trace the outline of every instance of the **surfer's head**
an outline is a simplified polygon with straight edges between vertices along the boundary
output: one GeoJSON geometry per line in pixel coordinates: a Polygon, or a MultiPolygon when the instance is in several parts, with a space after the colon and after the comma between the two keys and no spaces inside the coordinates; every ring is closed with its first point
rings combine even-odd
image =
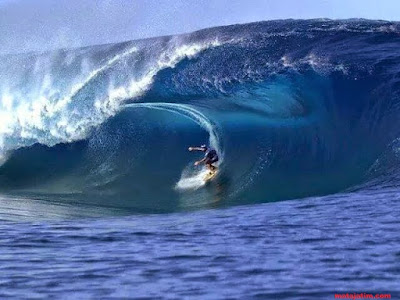
{"type": "Polygon", "coordinates": [[[204,144],[199,147],[203,149],[203,151],[206,151],[208,149],[207,145],[204,144]]]}

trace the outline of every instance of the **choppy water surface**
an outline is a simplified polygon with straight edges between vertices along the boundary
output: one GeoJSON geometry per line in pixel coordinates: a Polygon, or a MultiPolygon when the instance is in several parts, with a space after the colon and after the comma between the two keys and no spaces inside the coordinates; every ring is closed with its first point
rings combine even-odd
{"type": "Polygon", "coordinates": [[[399,234],[400,195],[395,189],[381,190],[283,202],[239,207],[228,209],[166,215],[159,215],[26,223],[1,222],[0,279],[1,297],[25,298],[29,297],[94,298],[126,297],[149,298],[174,298],[293,299],[334,299],[334,292],[390,292],[393,300],[400,296],[400,265],[399,234]]]}

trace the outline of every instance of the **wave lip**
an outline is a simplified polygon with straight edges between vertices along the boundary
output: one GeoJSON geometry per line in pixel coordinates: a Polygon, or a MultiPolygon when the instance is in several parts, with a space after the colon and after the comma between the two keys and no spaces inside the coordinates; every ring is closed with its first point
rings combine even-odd
{"type": "MultiPolygon", "coordinates": [[[[124,78],[123,83],[118,83],[118,70],[120,65],[127,64],[123,67],[135,67],[146,49],[139,50],[137,46],[130,46],[106,59],[100,61],[99,66],[85,74],[86,57],[80,58],[82,72],[75,75],[70,82],[70,86],[64,87],[66,96],[61,95],[57,90],[57,84],[53,87],[53,75],[50,71],[42,75],[42,81],[34,80],[27,98],[23,91],[16,89],[15,91],[7,85],[0,89],[2,108],[0,115],[3,121],[0,127],[0,150],[3,158],[5,152],[24,146],[29,146],[37,142],[43,144],[52,146],[58,143],[71,142],[85,138],[92,129],[120,111],[122,104],[127,100],[137,98],[150,88],[154,77],[160,71],[166,68],[172,68],[183,59],[189,59],[208,48],[222,45],[216,40],[209,42],[178,45],[178,41],[173,40],[167,44],[168,49],[155,54],[155,58],[151,57],[143,69],[136,73],[130,74],[124,78]],[[100,85],[104,86],[97,90],[100,85]]],[[[48,63],[52,65],[48,69],[56,68],[59,61],[48,63]]],[[[37,76],[36,72],[33,72],[32,77],[37,76]]],[[[19,77],[26,76],[23,72],[19,77]]],[[[43,58],[39,57],[38,62],[43,58]]]]}

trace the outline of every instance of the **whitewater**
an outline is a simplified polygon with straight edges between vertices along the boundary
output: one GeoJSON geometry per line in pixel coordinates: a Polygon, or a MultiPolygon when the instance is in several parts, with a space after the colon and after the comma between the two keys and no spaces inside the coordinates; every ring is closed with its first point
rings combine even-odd
{"type": "Polygon", "coordinates": [[[186,34],[48,52],[5,55],[0,60],[0,190],[1,262],[0,297],[58,297],[67,293],[76,297],[124,298],[129,297],[168,298],[169,294],[181,298],[330,299],[337,292],[389,292],[395,298],[399,293],[399,259],[400,171],[400,25],[395,22],[353,19],[337,21],[321,19],[271,21],[206,29],[186,34]],[[205,169],[192,165],[200,157],[187,148],[209,143],[220,155],[218,176],[208,184],[204,182],[205,169]],[[29,262],[32,274],[23,270],[29,262]]]}

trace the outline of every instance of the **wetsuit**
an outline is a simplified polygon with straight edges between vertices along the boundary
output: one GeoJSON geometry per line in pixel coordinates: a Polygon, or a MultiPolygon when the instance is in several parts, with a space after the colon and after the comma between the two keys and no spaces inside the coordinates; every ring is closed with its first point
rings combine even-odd
{"type": "Polygon", "coordinates": [[[218,156],[217,151],[211,148],[207,148],[206,153],[205,151],[205,155],[206,161],[205,159],[205,164],[210,164],[210,165],[218,161],[219,160],[218,156]]]}

